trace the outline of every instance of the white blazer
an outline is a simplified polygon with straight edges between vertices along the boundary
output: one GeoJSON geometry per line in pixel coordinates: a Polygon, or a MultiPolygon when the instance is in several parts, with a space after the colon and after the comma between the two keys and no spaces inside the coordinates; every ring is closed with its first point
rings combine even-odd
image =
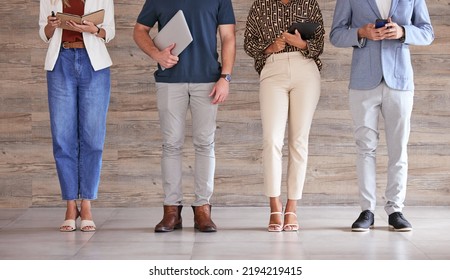
{"type": "MultiPolygon", "coordinates": [[[[83,38],[87,52],[94,70],[97,71],[108,67],[112,65],[112,61],[105,45],[107,43],[114,38],[115,34],[114,7],[113,0],[85,0],[85,5],[84,14],[93,12],[101,9],[105,10],[104,22],[98,26],[106,31],[105,40],[87,32],[83,32],[83,38]]],[[[52,71],[59,55],[59,53],[62,41],[62,28],[57,28],[52,36],[49,40],[45,34],[44,29],[47,24],[47,18],[53,10],[55,13],[63,11],[62,0],[40,0],[39,35],[43,41],[49,43],[49,45],[45,61],[45,70],[52,71]]]]}

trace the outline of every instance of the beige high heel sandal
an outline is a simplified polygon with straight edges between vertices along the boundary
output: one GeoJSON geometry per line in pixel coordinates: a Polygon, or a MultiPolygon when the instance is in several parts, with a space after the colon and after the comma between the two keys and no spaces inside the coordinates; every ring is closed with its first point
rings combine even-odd
{"type": "Polygon", "coordinates": [[[59,228],[60,231],[63,232],[72,232],[76,230],[76,220],[72,219],[67,219],[69,220],[65,220],[59,228]]]}
{"type": "Polygon", "coordinates": [[[81,220],[80,230],[84,232],[92,232],[96,230],[96,228],[95,223],[91,220],[81,220]]]}
{"type": "Polygon", "coordinates": [[[68,219],[64,220],[64,221],[59,228],[60,231],[63,232],[72,232],[76,230],[76,221],[80,215],[78,209],[76,211],[76,218],[74,219],[68,219]]]}
{"type": "MultiPolygon", "coordinates": [[[[293,231],[298,231],[299,227],[298,223],[294,223],[296,224],[284,224],[283,229],[283,230],[288,232],[293,231]]],[[[294,215],[297,219],[297,217],[296,213],[292,212],[286,212],[284,215],[286,219],[286,215],[294,215]]]]}
{"type": "MultiPolygon", "coordinates": [[[[284,229],[283,228],[281,224],[269,224],[268,227],[268,231],[271,232],[280,232],[284,229]]],[[[282,212],[271,212],[270,215],[282,215],[282,212]]]]}

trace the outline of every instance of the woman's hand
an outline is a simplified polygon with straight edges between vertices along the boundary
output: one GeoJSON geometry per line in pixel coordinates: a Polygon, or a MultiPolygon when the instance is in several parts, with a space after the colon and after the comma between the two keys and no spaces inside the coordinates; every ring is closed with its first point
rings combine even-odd
{"type": "Polygon", "coordinates": [[[60,27],[61,25],[61,20],[60,20],[53,14],[49,16],[47,18],[47,24],[44,29],[45,34],[47,38],[48,39],[49,39],[53,36],[55,29],[60,27]]]}
{"type": "Polygon", "coordinates": [[[54,30],[54,29],[59,28],[61,24],[61,20],[56,17],[56,16],[51,15],[47,17],[47,26],[48,26],[54,30]]]}
{"type": "Polygon", "coordinates": [[[265,49],[264,53],[267,54],[275,53],[281,51],[285,48],[286,44],[285,40],[283,36],[279,37],[277,37],[274,42],[265,49]]]}
{"type": "Polygon", "coordinates": [[[83,32],[87,32],[93,34],[97,32],[98,31],[98,27],[92,22],[85,20],[84,20],[82,24],[78,24],[73,21],[67,21],[66,24],[73,28],[76,31],[81,33],[83,32]]]}
{"type": "Polygon", "coordinates": [[[301,38],[301,34],[299,33],[297,29],[295,30],[295,34],[292,34],[288,32],[284,32],[282,36],[287,44],[301,49],[304,50],[308,49],[307,48],[307,42],[301,38]]]}

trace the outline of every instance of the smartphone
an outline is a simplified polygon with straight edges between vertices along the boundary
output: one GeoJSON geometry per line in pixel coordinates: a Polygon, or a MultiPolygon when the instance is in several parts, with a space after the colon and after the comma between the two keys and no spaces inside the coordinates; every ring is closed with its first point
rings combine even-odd
{"type": "Polygon", "coordinates": [[[388,22],[388,20],[386,19],[376,19],[375,24],[375,28],[381,28],[385,26],[388,22]]]}

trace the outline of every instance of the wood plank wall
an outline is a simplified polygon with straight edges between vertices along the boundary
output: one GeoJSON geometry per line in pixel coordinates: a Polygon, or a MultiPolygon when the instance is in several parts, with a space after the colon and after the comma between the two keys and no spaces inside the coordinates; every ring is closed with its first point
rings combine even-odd
{"type": "MultiPolygon", "coordinates": [[[[1,0],[0,11],[0,134],[0,207],[19,207],[62,206],[51,148],[45,74],[43,66],[47,45],[39,39],[38,28],[39,0],[1,0]]],[[[132,29],[144,0],[133,1],[115,0],[117,36],[108,46],[114,62],[112,69],[112,92],[107,129],[107,136],[102,177],[97,207],[145,207],[162,205],[162,193],[159,162],[161,142],[156,106],[153,73],[156,65],[136,47],[132,38],[132,29]]],[[[407,196],[407,205],[450,205],[450,129],[449,119],[450,91],[450,29],[448,23],[450,12],[449,1],[427,0],[436,35],[434,43],[429,47],[412,47],[416,87],[409,154],[410,158],[409,190],[407,196]]],[[[351,49],[335,49],[328,40],[335,1],[319,0],[324,17],[327,32],[325,50],[323,55],[322,94],[311,130],[309,166],[302,205],[356,205],[358,199],[355,174],[355,152],[352,136],[352,125],[347,104],[347,88],[350,69],[351,49]]],[[[219,206],[267,206],[266,198],[262,196],[261,131],[258,97],[258,77],[253,68],[253,61],[244,53],[242,45],[245,22],[252,0],[233,0],[237,22],[237,57],[229,101],[220,107],[216,144],[217,165],[213,203],[219,206]]],[[[192,202],[193,168],[193,154],[190,125],[188,126],[184,159],[184,178],[185,204],[192,202]]],[[[383,129],[381,125],[378,170],[379,204],[382,206],[385,182],[386,152],[383,129]]]]}

